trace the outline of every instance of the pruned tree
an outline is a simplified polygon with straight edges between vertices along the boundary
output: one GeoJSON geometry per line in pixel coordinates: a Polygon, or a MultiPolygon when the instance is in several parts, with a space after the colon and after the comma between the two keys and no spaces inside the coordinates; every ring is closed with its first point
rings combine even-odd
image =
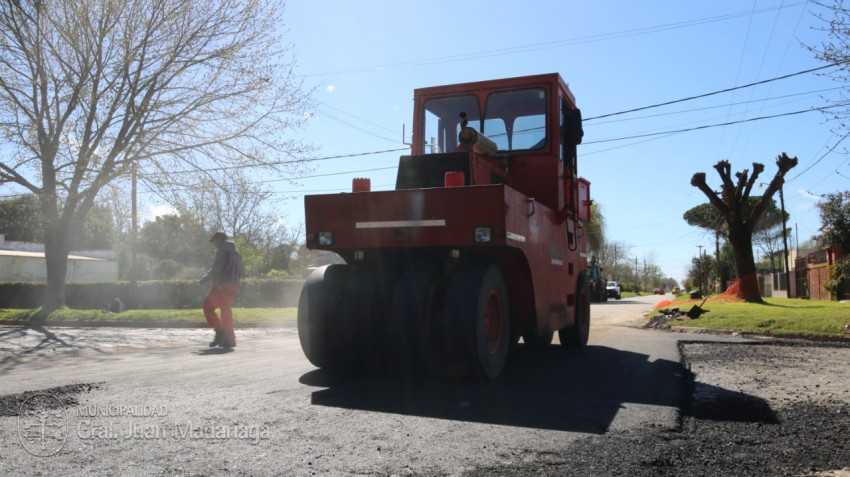
{"type": "Polygon", "coordinates": [[[778,170],[766,188],[761,198],[751,207],[749,201],[751,192],[764,168],[764,164],[754,163],[751,176],[748,169],[735,173],[736,182],[733,180],[730,163],[724,160],[720,161],[714,166],[721,179],[721,191],[719,195],[706,183],[706,174],[702,172],[694,174],[691,180],[692,185],[702,191],[723,218],[726,224],[729,242],[732,247],[735,265],[740,284],[738,297],[748,302],[759,303],[763,302],[759,291],[757,273],[753,251],[753,234],[759,219],[772,201],[772,197],[784,183],[784,175],[798,164],[797,157],[790,157],[783,153],[776,160],[778,170]]]}
{"type": "Polygon", "coordinates": [[[217,2],[185,0],[0,0],[0,127],[5,143],[0,153],[0,184],[13,183],[37,196],[43,214],[47,271],[46,311],[63,305],[69,238],[80,228],[104,186],[137,170],[139,179],[155,189],[182,185],[185,176],[176,172],[221,170],[251,166],[270,167],[286,178],[303,170],[299,159],[306,151],[301,144],[286,137],[284,133],[304,124],[313,102],[294,78],[288,47],[278,35],[281,17],[279,2],[271,0],[224,0],[217,2]]]}

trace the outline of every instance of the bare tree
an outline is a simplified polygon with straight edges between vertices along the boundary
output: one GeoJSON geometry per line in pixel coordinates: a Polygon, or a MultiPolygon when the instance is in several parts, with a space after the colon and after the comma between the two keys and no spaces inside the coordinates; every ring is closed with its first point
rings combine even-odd
{"type": "Polygon", "coordinates": [[[706,173],[695,173],[690,181],[692,185],[702,191],[726,222],[729,242],[732,247],[735,265],[740,284],[738,296],[748,302],[758,303],[762,302],[758,285],[757,271],[753,251],[753,231],[762,215],[772,201],[772,196],[784,183],[784,176],[791,168],[795,167],[798,161],[796,157],[792,158],[783,153],[776,160],[778,169],[774,177],[768,185],[764,193],[755,205],[750,206],[750,194],[759,176],[764,170],[764,164],[753,163],[753,172],[750,176],[748,170],[736,173],[737,182],[733,182],[730,163],[726,161],[720,161],[714,166],[722,181],[720,195],[706,184],[706,173]]]}
{"type": "MultiPolygon", "coordinates": [[[[821,38],[827,38],[819,45],[806,45],[817,59],[835,67],[827,69],[825,75],[830,77],[846,90],[850,80],[850,5],[846,5],[843,0],[825,0],[811,2],[815,6],[814,13],[823,23],[821,30],[824,34],[821,38]]],[[[832,103],[833,107],[823,110],[824,116],[835,124],[833,131],[838,139],[832,149],[836,148],[850,136],[850,110],[848,106],[846,92],[837,98],[826,100],[832,103]]]]}
{"type": "Polygon", "coordinates": [[[629,260],[628,256],[631,246],[621,241],[604,241],[597,257],[597,262],[603,269],[603,274],[610,279],[620,280],[624,280],[629,269],[626,261],[629,260]]]}
{"type": "Polygon", "coordinates": [[[285,176],[299,173],[305,148],[282,134],[305,123],[305,114],[314,104],[294,78],[287,45],[276,34],[281,18],[280,3],[272,0],[241,1],[147,0],[0,0],[0,128],[6,145],[0,153],[0,184],[13,183],[38,196],[45,221],[45,242],[48,286],[45,307],[48,311],[64,304],[69,232],[80,227],[103,187],[137,168],[140,179],[157,188],[179,185],[184,177],[176,172],[261,166],[273,168],[285,176]]]}
{"type": "Polygon", "coordinates": [[[283,217],[278,213],[282,200],[272,191],[258,183],[254,182],[240,171],[232,171],[229,177],[214,179],[202,179],[190,187],[184,189],[182,193],[171,198],[169,202],[176,205],[179,210],[194,217],[210,231],[223,231],[232,237],[241,236],[248,244],[266,248],[275,246],[285,241],[286,232],[283,217]]]}

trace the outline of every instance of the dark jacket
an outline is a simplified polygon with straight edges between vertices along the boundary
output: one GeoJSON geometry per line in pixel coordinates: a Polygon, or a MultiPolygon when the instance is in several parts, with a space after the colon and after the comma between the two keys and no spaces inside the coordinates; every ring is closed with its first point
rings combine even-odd
{"type": "Polygon", "coordinates": [[[214,286],[236,285],[238,286],[242,271],[241,256],[237,251],[233,242],[225,241],[217,251],[212,266],[201,279],[200,282],[204,283],[211,280],[214,286]]]}

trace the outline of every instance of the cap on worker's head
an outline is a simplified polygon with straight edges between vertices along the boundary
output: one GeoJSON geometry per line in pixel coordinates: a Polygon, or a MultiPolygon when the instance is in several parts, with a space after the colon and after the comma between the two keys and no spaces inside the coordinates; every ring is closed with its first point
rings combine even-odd
{"type": "Polygon", "coordinates": [[[220,232],[215,232],[212,236],[210,240],[210,242],[212,242],[219,239],[223,241],[227,240],[227,236],[224,232],[218,231],[220,232]]]}

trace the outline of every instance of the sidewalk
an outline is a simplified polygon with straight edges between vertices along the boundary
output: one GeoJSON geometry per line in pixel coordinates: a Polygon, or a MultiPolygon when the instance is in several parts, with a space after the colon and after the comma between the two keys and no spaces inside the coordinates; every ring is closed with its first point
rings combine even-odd
{"type": "MultiPolygon", "coordinates": [[[[121,320],[48,320],[42,325],[46,327],[101,328],[105,327],[116,328],[177,329],[196,329],[209,328],[206,322],[200,321],[143,321],[121,320]]],[[[289,321],[261,322],[245,322],[235,321],[234,325],[236,329],[266,328],[270,329],[293,328],[297,326],[296,320],[289,321]]],[[[31,327],[32,323],[28,321],[0,321],[0,328],[7,327],[31,327]]]]}
{"type": "MultiPolygon", "coordinates": [[[[127,349],[139,349],[170,346],[182,344],[205,347],[213,337],[213,332],[205,326],[192,328],[180,327],[169,328],[162,323],[150,327],[136,328],[100,326],[92,327],[74,327],[67,326],[57,327],[50,325],[43,327],[31,328],[24,326],[16,326],[0,325],[0,375],[4,368],[35,358],[66,354],[103,353],[127,349]]],[[[253,328],[237,327],[237,340],[277,336],[297,333],[295,322],[288,327],[278,324],[275,328],[257,327],[253,328]]]]}

